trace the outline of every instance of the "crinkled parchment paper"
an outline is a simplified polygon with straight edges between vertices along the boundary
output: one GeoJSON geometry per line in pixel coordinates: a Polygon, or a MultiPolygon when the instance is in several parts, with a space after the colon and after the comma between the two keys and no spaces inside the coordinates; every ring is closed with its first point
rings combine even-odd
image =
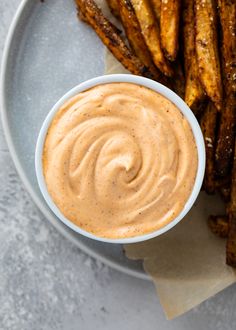
{"type": "MultiPolygon", "coordinates": [[[[209,214],[220,213],[223,211],[223,205],[219,198],[215,196],[208,196],[204,193],[201,193],[199,198],[190,212],[180,223],[167,233],[156,238],[142,243],[126,245],[125,249],[127,257],[131,259],[142,259],[145,270],[152,278],[167,318],[171,319],[184,313],[233,283],[236,282],[236,272],[225,264],[225,240],[217,237],[210,232],[207,226],[207,218],[209,214]]],[[[123,67],[113,56],[108,50],[106,53],[106,74],[117,73],[128,73],[123,67]]],[[[104,8],[104,1],[100,0],[99,3],[104,8]]],[[[105,8],[106,16],[111,14],[105,8]]]]}

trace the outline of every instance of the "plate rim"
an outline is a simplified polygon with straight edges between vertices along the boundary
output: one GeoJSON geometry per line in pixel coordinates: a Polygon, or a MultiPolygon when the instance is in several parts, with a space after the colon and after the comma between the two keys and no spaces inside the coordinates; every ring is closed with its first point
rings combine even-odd
{"type": "Polygon", "coordinates": [[[22,0],[19,5],[13,18],[11,23],[6,37],[2,55],[1,67],[0,80],[0,108],[2,125],[3,131],[10,154],[17,172],[26,189],[34,203],[40,211],[56,230],[74,244],[78,247],[84,252],[90,256],[102,262],[106,265],[125,274],[141,279],[150,281],[151,279],[149,275],[144,272],[143,274],[139,273],[134,270],[129,269],[125,266],[120,265],[102,256],[91,248],[87,247],[84,243],[78,241],[68,232],[64,230],[52,220],[53,217],[44,205],[40,200],[36,194],[27,177],[23,169],[20,161],[16,153],[16,149],[13,141],[11,135],[11,131],[8,122],[7,116],[7,112],[5,86],[5,80],[7,71],[9,54],[11,50],[11,47],[16,28],[21,18],[25,8],[31,0],[22,0]]]}

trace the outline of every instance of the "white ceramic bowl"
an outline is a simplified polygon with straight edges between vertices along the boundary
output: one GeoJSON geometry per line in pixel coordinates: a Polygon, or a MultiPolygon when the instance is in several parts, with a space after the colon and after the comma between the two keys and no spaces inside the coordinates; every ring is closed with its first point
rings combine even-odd
{"type": "Polygon", "coordinates": [[[56,103],[47,116],[41,128],[38,138],[36,147],[35,158],[36,175],[41,192],[50,208],[63,223],[76,232],[89,238],[104,242],[124,244],[141,242],[158,236],[166,232],[179,223],[192,207],[200,191],[205,171],[205,146],[202,132],[196,119],[192,112],[183,100],[176,94],[168,88],[157,82],[143,77],[127,74],[115,74],[97,77],[84,82],[73,88],[67,93],[56,103]],[[43,173],[42,160],[42,156],[45,139],[48,129],[56,113],[66,100],[79,93],[101,84],[113,83],[116,82],[126,82],[144,86],[153,90],[161,94],[175,104],[183,114],[191,126],[196,143],[198,155],[198,167],[195,181],[192,192],[183,209],[175,219],[165,226],[153,232],[143,235],[130,238],[117,239],[113,239],[98,237],[84,230],[66,218],[61,212],[53,201],[48,192],[43,173]]]}

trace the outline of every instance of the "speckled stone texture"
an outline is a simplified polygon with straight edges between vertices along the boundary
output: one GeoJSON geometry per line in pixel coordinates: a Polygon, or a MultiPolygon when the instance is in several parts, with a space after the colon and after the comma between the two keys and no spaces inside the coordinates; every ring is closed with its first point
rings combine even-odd
{"type": "MultiPolygon", "coordinates": [[[[57,233],[37,209],[22,185],[17,175],[0,128],[0,277],[0,330],[91,330],[95,329],[124,330],[150,330],[154,329],[169,330],[173,329],[220,330],[236,329],[236,292],[234,285],[185,315],[173,321],[166,321],[153,287],[151,283],[135,279],[112,270],[86,255],[57,233]]],[[[1,19],[0,32],[0,47],[1,55],[8,27],[20,0],[0,0],[1,19]]]]}

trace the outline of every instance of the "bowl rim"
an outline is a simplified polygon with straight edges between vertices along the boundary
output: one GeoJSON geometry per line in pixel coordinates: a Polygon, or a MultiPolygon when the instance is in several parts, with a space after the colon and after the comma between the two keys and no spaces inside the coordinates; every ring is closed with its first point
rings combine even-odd
{"type": "Polygon", "coordinates": [[[181,221],[188,212],[189,212],[197,198],[201,188],[204,176],[206,159],[205,152],[205,145],[203,135],[200,127],[195,116],[185,102],[175,93],[167,87],[155,81],[144,77],[128,74],[110,74],[96,77],[83,82],[71,89],[58,100],[48,113],[41,127],[38,137],[35,150],[35,168],[38,184],[41,192],[48,206],[59,219],[72,230],[88,238],[103,242],[122,244],[136,243],[148,240],[158,236],[168,231],[181,221]],[[81,228],[65,217],[54,202],[49,194],[43,173],[42,158],[44,144],[48,129],[55,115],[62,105],[70,98],[79,93],[101,84],[108,84],[111,83],[131,83],[143,86],[155,91],[174,103],[188,121],[192,130],[197,148],[198,162],[197,172],[192,191],[181,212],[169,223],[165,226],[148,234],[127,238],[121,238],[115,239],[97,236],[81,228]]]}

